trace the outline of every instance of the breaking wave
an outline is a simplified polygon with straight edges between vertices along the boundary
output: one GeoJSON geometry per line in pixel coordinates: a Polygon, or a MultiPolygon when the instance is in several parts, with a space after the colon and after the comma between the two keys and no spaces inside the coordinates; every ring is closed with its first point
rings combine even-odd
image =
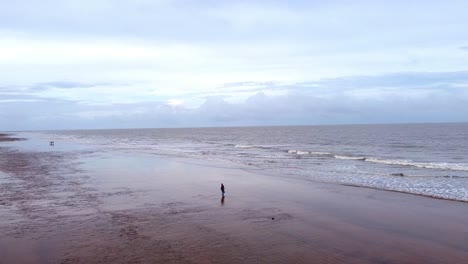
{"type": "Polygon", "coordinates": [[[238,148],[247,149],[251,148],[264,149],[270,149],[272,148],[268,146],[256,145],[246,145],[238,144],[233,147],[238,148]]]}
{"type": "Polygon", "coordinates": [[[292,150],[288,150],[287,152],[291,154],[301,155],[305,155],[322,156],[330,156],[333,154],[326,152],[316,152],[310,151],[292,150]]]}
{"type": "Polygon", "coordinates": [[[337,159],[350,160],[364,160],[362,161],[366,160],[366,157],[352,156],[335,155],[334,155],[333,157],[337,159]]]}
{"type": "Polygon", "coordinates": [[[409,166],[421,168],[432,169],[444,170],[461,171],[468,171],[468,164],[443,163],[429,162],[416,162],[408,160],[397,160],[389,159],[369,158],[365,158],[366,159],[364,161],[368,162],[384,164],[390,165],[409,166]]]}
{"type": "Polygon", "coordinates": [[[288,150],[287,152],[290,154],[300,155],[321,156],[326,156],[331,157],[336,159],[362,161],[381,164],[401,166],[407,166],[420,168],[431,169],[443,170],[458,171],[468,171],[468,164],[447,163],[429,162],[418,162],[409,160],[387,159],[370,157],[358,156],[336,155],[326,152],[300,151],[302,150],[288,150]]]}

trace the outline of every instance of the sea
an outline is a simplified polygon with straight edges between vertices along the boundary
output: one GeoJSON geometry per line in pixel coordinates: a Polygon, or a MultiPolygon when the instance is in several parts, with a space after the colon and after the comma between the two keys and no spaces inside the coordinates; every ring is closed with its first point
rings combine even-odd
{"type": "Polygon", "coordinates": [[[199,128],[131,129],[78,130],[22,132],[27,136],[38,137],[45,141],[54,140],[56,146],[71,144],[77,144],[102,151],[121,151],[150,154],[166,157],[172,157],[220,162],[227,167],[247,170],[273,177],[293,178],[297,180],[340,184],[395,191],[461,201],[468,201],[468,123],[451,123],[449,124],[402,124],[366,125],[297,126],[199,128]]]}

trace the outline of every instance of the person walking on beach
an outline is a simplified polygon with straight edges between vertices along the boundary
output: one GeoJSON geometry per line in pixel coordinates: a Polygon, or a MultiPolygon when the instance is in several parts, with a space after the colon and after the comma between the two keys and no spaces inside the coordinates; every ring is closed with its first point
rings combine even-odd
{"type": "Polygon", "coordinates": [[[223,198],[225,195],[225,188],[223,183],[221,183],[221,189],[220,187],[222,194],[223,198]]]}

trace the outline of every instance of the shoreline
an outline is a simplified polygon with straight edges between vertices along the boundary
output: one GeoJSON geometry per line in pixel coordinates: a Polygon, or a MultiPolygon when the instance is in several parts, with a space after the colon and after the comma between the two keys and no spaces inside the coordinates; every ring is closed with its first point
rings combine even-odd
{"type": "MultiPolygon", "coordinates": [[[[390,189],[381,188],[377,187],[352,184],[337,182],[331,182],[309,179],[305,179],[297,177],[281,177],[281,176],[265,174],[260,172],[256,172],[256,169],[244,168],[235,168],[250,173],[261,175],[266,177],[270,177],[278,179],[289,179],[319,184],[327,184],[344,186],[357,188],[361,188],[381,191],[385,191],[395,193],[405,194],[434,199],[455,202],[468,203],[468,200],[456,199],[449,198],[433,195],[396,190],[390,189]]],[[[206,166],[223,169],[233,169],[225,166],[218,166],[208,165],[210,162],[203,160],[192,158],[185,157],[180,159],[196,161],[194,162],[181,161],[182,163],[186,163],[188,164],[206,166]]],[[[163,159],[170,159],[170,157],[157,156],[163,159]]]]}
{"type": "Polygon", "coordinates": [[[364,188],[376,190],[383,191],[398,193],[404,194],[411,195],[433,199],[448,201],[455,202],[467,203],[468,205],[468,200],[464,200],[454,199],[425,194],[415,193],[402,191],[389,189],[385,189],[381,188],[364,186],[341,183],[336,183],[336,184],[344,186],[360,188],[364,188]]]}
{"type": "Polygon", "coordinates": [[[149,263],[371,263],[379,262],[394,263],[463,263],[468,257],[468,250],[465,245],[468,228],[465,224],[468,208],[467,204],[404,193],[383,191],[372,188],[353,188],[340,184],[305,181],[289,178],[271,177],[237,168],[223,168],[203,165],[216,162],[189,162],[147,154],[126,153],[117,151],[76,153],[47,151],[27,152],[9,147],[0,149],[0,167],[9,169],[7,175],[0,174],[0,214],[4,220],[0,225],[0,263],[126,263],[130,262],[149,263]],[[219,182],[225,182],[227,193],[225,199],[220,198],[219,182]]]}
{"type": "MultiPolygon", "coordinates": [[[[426,174],[405,174],[398,172],[412,166],[402,165],[403,169],[397,166],[387,165],[379,170],[369,171],[364,170],[360,173],[352,175],[348,175],[346,170],[339,173],[333,172],[333,167],[328,168],[318,167],[319,173],[313,173],[314,169],[306,169],[313,172],[302,175],[302,171],[296,172],[287,170],[278,174],[277,170],[288,167],[288,165],[274,168],[264,167],[260,164],[252,163],[246,163],[241,160],[232,159],[232,157],[222,158],[209,156],[205,156],[204,150],[197,154],[195,150],[195,155],[173,152],[158,151],[158,148],[148,148],[141,151],[163,158],[172,158],[189,160],[193,160],[199,163],[206,161],[210,163],[221,164],[220,168],[226,168],[225,163],[240,169],[272,177],[286,178],[287,177],[308,182],[327,183],[349,186],[367,188],[412,194],[431,198],[455,201],[468,202],[468,178],[463,176],[454,176],[450,174],[450,169],[444,172],[437,172],[447,176],[430,176],[432,172],[427,172],[429,176],[423,176],[426,174]]],[[[63,144],[59,144],[53,149],[64,151],[74,151],[74,148],[84,148],[91,149],[96,146],[89,144],[83,144],[79,142],[68,142],[66,137],[63,144]]],[[[35,148],[43,150],[49,149],[42,142],[38,145],[37,135],[25,133],[24,137],[30,137],[34,138],[35,144],[35,148]]],[[[349,163],[350,161],[346,160],[342,163],[334,165],[337,169],[341,166],[364,166],[360,164],[349,163]]],[[[108,141],[106,144],[110,152],[115,150],[108,141]]],[[[135,146],[129,146],[128,151],[136,150],[135,146]]],[[[268,164],[271,160],[266,160],[264,163],[268,164]]],[[[28,144],[23,144],[23,149],[28,150],[24,146],[28,144]]],[[[136,156],[141,152],[135,151],[136,156]]],[[[137,144],[136,147],[145,147],[137,144]]],[[[320,161],[316,164],[321,165],[320,161]]],[[[325,160],[323,163],[330,162],[325,160]]],[[[125,146],[121,148],[124,150],[125,146]]],[[[270,163],[277,163],[273,161],[270,163]]]]}

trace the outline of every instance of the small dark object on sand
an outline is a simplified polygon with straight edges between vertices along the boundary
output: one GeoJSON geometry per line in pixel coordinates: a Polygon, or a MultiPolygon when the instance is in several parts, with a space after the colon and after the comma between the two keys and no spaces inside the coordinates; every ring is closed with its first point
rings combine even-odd
{"type": "Polygon", "coordinates": [[[273,217],[270,219],[275,220],[275,218],[273,217]]]}

